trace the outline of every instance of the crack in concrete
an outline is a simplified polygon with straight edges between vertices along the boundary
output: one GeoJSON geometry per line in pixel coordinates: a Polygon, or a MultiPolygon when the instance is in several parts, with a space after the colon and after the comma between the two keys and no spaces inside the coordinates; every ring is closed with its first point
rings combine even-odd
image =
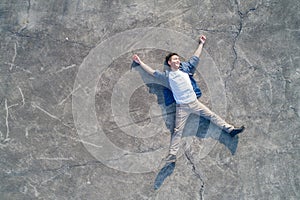
{"type": "Polygon", "coordinates": [[[198,171],[197,170],[195,165],[193,161],[192,160],[191,155],[189,155],[188,151],[185,151],[184,153],[187,159],[192,166],[192,170],[197,178],[200,180],[201,187],[199,191],[200,199],[200,200],[204,200],[204,193],[205,187],[205,183],[200,172],[198,171]]]}
{"type": "MultiPolygon", "coordinates": [[[[158,21],[154,26],[154,27],[158,27],[163,24],[171,21],[172,20],[177,19],[181,17],[186,13],[191,10],[191,7],[188,7],[183,10],[180,10],[180,8],[178,14],[177,12],[175,12],[179,10],[174,9],[176,10],[171,10],[173,11],[172,14],[174,14],[170,17],[165,19],[166,20],[158,21]]],[[[168,14],[169,11],[166,11],[162,13],[157,17],[160,18],[162,17],[160,16],[165,16],[163,15],[168,14]]],[[[181,1],[177,2],[178,3],[181,1]]]]}
{"type": "MultiPolygon", "coordinates": [[[[240,20],[239,21],[239,25],[237,29],[237,31],[233,31],[234,36],[235,35],[233,39],[233,43],[232,47],[234,55],[234,59],[228,74],[228,77],[230,77],[234,69],[238,59],[238,53],[236,47],[236,46],[238,39],[242,33],[243,28],[244,24],[243,25],[244,19],[244,18],[248,16],[249,13],[257,10],[258,8],[258,6],[248,9],[244,14],[240,9],[240,5],[238,1],[239,0],[235,0],[235,3],[237,8],[237,12],[239,16],[240,20]]],[[[225,79],[224,83],[226,88],[227,82],[227,80],[225,79]]]]}
{"type": "Polygon", "coordinates": [[[5,139],[8,139],[9,137],[9,130],[10,132],[9,128],[8,117],[9,113],[7,103],[7,99],[5,99],[5,103],[6,115],[6,121],[5,119],[6,123],[5,122],[6,126],[6,135],[5,139]]]}
{"type": "Polygon", "coordinates": [[[215,29],[201,28],[195,28],[195,30],[200,31],[208,32],[213,33],[230,33],[235,34],[236,32],[237,31],[225,30],[227,29],[223,30],[222,29],[218,30],[220,29],[215,29]]]}
{"type": "Polygon", "coordinates": [[[18,32],[22,32],[23,30],[27,29],[29,22],[29,18],[31,6],[31,4],[30,0],[28,0],[28,4],[26,12],[27,14],[25,22],[22,24],[24,24],[18,31],[18,32]]]}
{"type": "Polygon", "coordinates": [[[27,16],[29,19],[29,15],[31,7],[31,0],[28,0],[27,12],[27,16]]]}
{"type": "Polygon", "coordinates": [[[19,86],[18,88],[22,98],[22,106],[26,105],[25,104],[25,100],[24,95],[21,88],[19,86]]]}
{"type": "Polygon", "coordinates": [[[72,131],[74,128],[63,122],[63,120],[56,116],[50,113],[36,104],[35,102],[31,102],[31,106],[34,108],[36,108],[44,113],[48,116],[54,119],[59,121],[63,125],[71,129],[72,131]]]}
{"type": "Polygon", "coordinates": [[[6,114],[5,118],[6,132],[6,136],[4,137],[1,131],[0,134],[0,139],[1,143],[5,144],[6,143],[10,141],[9,134],[10,136],[9,122],[8,117],[9,119],[9,108],[10,108],[16,105],[8,106],[7,104],[7,100],[6,98],[4,103],[6,114]]]}
{"type": "Polygon", "coordinates": [[[15,66],[14,62],[15,64],[15,60],[17,56],[17,50],[18,42],[15,42],[14,45],[14,53],[10,66],[10,72],[12,70],[13,66],[15,66]]]}
{"type": "Polygon", "coordinates": [[[86,48],[91,49],[96,47],[93,45],[87,45],[82,42],[75,41],[68,38],[68,40],[63,40],[57,39],[48,34],[44,34],[43,31],[37,32],[32,33],[35,34],[34,36],[22,33],[25,28],[23,28],[18,31],[14,31],[12,30],[6,29],[6,31],[17,37],[24,38],[34,39],[39,40],[45,40],[41,38],[43,37],[41,36],[48,37],[51,41],[59,43],[61,45],[62,43],[66,43],[78,45],[84,47],[82,48],[86,48]]]}
{"type": "MultiPolygon", "coordinates": [[[[72,165],[68,164],[64,164],[61,166],[56,168],[42,169],[29,169],[21,171],[14,171],[10,170],[6,172],[6,176],[5,175],[2,177],[16,176],[26,176],[32,174],[44,173],[49,172],[57,172],[59,173],[52,177],[52,180],[54,179],[53,177],[56,177],[67,172],[68,171],[74,168],[90,166],[102,164],[100,161],[96,160],[91,160],[93,161],[88,161],[84,163],[80,164],[74,164],[72,165]]],[[[48,179],[46,180],[48,180],[47,182],[50,180],[48,179]]],[[[59,161],[61,161],[60,159],[59,161]]]]}
{"type": "Polygon", "coordinates": [[[243,26],[243,22],[245,17],[247,17],[249,13],[257,10],[258,6],[248,9],[244,14],[240,9],[240,5],[238,1],[239,0],[235,0],[235,3],[237,7],[237,12],[240,18],[239,23],[239,25],[237,29],[237,32],[234,32],[235,35],[233,45],[234,58],[235,56],[229,75],[230,76],[232,71],[234,70],[236,63],[238,59],[238,53],[236,48],[236,44],[238,39],[242,32],[243,26]]]}
{"type": "Polygon", "coordinates": [[[231,72],[234,68],[238,58],[238,54],[236,48],[236,43],[238,39],[242,32],[243,28],[243,26],[244,18],[248,16],[249,13],[256,10],[257,8],[258,7],[251,8],[247,11],[244,13],[242,13],[241,9],[240,11],[240,6],[238,0],[235,0],[236,5],[237,7],[237,11],[240,18],[239,25],[238,30],[237,28],[236,36],[234,38],[233,46],[233,50],[235,58],[232,65],[231,72]]]}

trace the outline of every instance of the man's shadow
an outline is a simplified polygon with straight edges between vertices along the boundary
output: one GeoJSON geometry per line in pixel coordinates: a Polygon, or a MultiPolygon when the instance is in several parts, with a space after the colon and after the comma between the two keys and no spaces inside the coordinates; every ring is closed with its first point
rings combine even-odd
{"type": "MultiPolygon", "coordinates": [[[[151,94],[155,94],[157,98],[157,102],[160,106],[167,113],[164,119],[165,124],[172,136],[174,131],[175,125],[175,120],[176,108],[175,104],[167,106],[164,103],[164,99],[163,90],[166,88],[158,82],[157,84],[147,84],[147,80],[152,77],[140,68],[140,67],[134,68],[140,73],[141,77],[146,84],[151,94]]],[[[200,116],[198,127],[196,134],[192,134],[195,136],[202,139],[207,138],[211,138],[217,141],[225,146],[232,153],[230,154],[235,155],[238,144],[238,136],[232,137],[229,134],[222,130],[218,130],[222,133],[218,134],[207,134],[208,130],[210,126],[215,126],[216,130],[219,129],[213,124],[208,120],[200,116]]],[[[176,163],[166,163],[160,171],[157,176],[154,183],[154,189],[156,190],[160,188],[166,178],[172,174],[175,168],[176,163]]],[[[198,117],[197,115],[191,114],[189,118],[198,117]]],[[[133,68],[139,65],[133,62],[132,66],[133,68]]],[[[192,135],[183,135],[183,137],[187,137],[192,135]]],[[[188,119],[187,126],[189,122],[188,119]]]]}

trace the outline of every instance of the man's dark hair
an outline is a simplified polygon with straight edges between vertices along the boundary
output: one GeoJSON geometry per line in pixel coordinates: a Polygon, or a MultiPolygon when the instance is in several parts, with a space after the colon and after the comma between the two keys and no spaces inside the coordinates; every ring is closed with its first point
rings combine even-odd
{"type": "Polygon", "coordinates": [[[169,66],[170,66],[168,63],[168,62],[171,58],[171,57],[175,55],[178,56],[180,56],[176,53],[170,53],[166,56],[165,60],[165,64],[169,66]]]}

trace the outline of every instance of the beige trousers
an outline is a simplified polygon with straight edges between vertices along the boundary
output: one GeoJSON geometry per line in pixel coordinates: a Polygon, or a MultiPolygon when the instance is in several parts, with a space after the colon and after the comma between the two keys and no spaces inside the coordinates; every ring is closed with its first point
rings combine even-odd
{"type": "Polygon", "coordinates": [[[216,114],[214,113],[208,108],[200,102],[197,99],[196,101],[186,104],[177,104],[176,107],[176,114],[175,127],[174,132],[171,139],[169,151],[170,154],[176,155],[179,149],[184,127],[189,116],[192,113],[196,114],[209,120],[220,128],[229,133],[232,129],[233,130],[234,126],[226,122],[216,114]]]}

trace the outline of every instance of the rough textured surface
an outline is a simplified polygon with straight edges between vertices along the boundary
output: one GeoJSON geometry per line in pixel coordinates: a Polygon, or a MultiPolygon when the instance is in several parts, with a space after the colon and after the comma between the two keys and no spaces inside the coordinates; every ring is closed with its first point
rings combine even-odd
{"type": "MultiPolygon", "coordinates": [[[[254,0],[248,1],[232,0],[228,1],[214,0],[197,1],[191,0],[118,1],[96,0],[87,1],[35,0],[22,1],[1,0],[0,8],[0,199],[194,199],[246,199],[300,199],[299,149],[300,111],[300,26],[300,2],[295,0],[254,0]],[[183,147],[176,165],[165,166],[160,160],[167,154],[169,140],[174,121],[174,106],[164,107],[161,85],[152,83],[150,78],[137,67],[131,67],[131,55],[136,52],[148,63],[159,69],[163,69],[163,59],[171,42],[194,44],[199,34],[205,34],[208,38],[197,78],[203,91],[202,101],[228,121],[238,125],[243,124],[248,128],[240,137],[231,138],[203,119],[192,116],[187,126],[183,147]],[[147,26],[159,30],[164,29],[175,32],[170,37],[181,34],[183,38],[190,38],[190,42],[184,39],[168,41],[162,33],[161,38],[145,33],[142,40],[128,44],[124,41],[117,43],[108,43],[115,39],[132,36],[140,40],[139,35],[147,26]],[[98,139],[98,126],[111,143],[127,152],[119,158],[102,149],[97,142],[89,141],[82,137],[98,139]],[[126,165],[131,151],[138,155],[145,153],[160,152],[150,160],[139,159],[146,171],[142,172],[134,164],[126,165]],[[90,116],[90,109],[96,112],[97,128],[81,126],[81,110],[88,120],[90,116]],[[75,99],[87,100],[91,93],[94,98],[94,107],[76,107],[75,99]],[[102,49],[118,56],[111,57],[107,54],[97,54],[102,43],[107,45],[102,49]],[[99,148],[107,160],[102,161],[95,153],[99,148]],[[78,76],[85,66],[89,66],[86,77],[78,76]],[[128,113],[117,112],[114,107],[123,106],[128,113]],[[224,95],[212,99],[215,91],[224,95]],[[91,80],[97,80],[95,88],[91,87],[91,80]],[[106,66],[99,66],[102,60],[110,64],[106,66]],[[130,93],[128,102],[121,101],[130,93]],[[100,67],[104,68],[100,73],[94,73],[100,67]],[[217,88],[209,80],[220,84],[217,88]],[[136,30],[137,36],[127,31],[136,30]],[[139,86],[138,81],[145,81],[139,86]],[[87,135],[80,136],[80,131],[87,135]]],[[[182,50],[185,59],[197,46],[190,45],[190,51],[182,50]]]]}

